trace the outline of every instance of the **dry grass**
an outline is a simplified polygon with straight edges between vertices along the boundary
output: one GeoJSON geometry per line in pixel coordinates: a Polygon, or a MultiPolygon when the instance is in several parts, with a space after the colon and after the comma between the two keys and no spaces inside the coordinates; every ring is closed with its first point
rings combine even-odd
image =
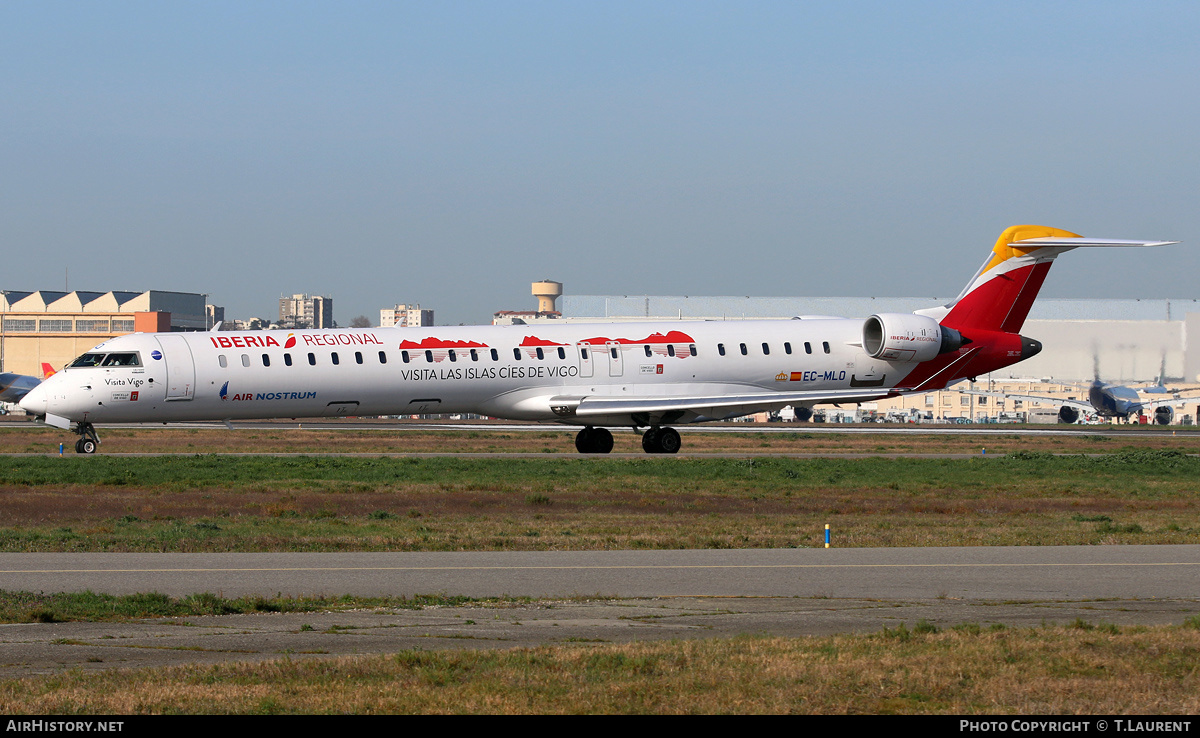
{"type": "Polygon", "coordinates": [[[952,714],[1194,714],[1200,710],[1200,630],[1179,627],[1125,628],[1079,624],[1074,627],[983,631],[969,626],[943,632],[895,630],[874,635],[815,638],[767,638],[563,646],[503,651],[403,652],[388,656],[285,659],[265,662],[94,673],[77,672],[0,683],[0,710],[8,714],[269,713],[563,713],[764,714],[929,713],[952,714]]]}
{"type": "MultiPolygon", "coordinates": [[[[573,429],[543,425],[532,431],[493,431],[484,423],[471,430],[399,430],[381,425],[380,430],[339,430],[340,421],[318,421],[281,425],[276,429],[219,429],[133,428],[102,429],[101,453],[549,453],[575,454],[573,429]]],[[[860,453],[950,453],[980,454],[983,448],[992,454],[1035,448],[1056,453],[1108,453],[1118,448],[1151,449],[1177,449],[1187,453],[1200,453],[1200,432],[1180,431],[1178,436],[1160,436],[1161,429],[1150,427],[1133,428],[1119,437],[1095,435],[1029,437],[1010,433],[980,435],[907,433],[903,434],[814,432],[814,426],[769,424],[773,430],[786,428],[794,432],[771,433],[689,432],[684,435],[684,453],[810,453],[833,454],[860,453]]],[[[0,452],[57,453],[60,442],[70,454],[76,437],[66,431],[30,425],[0,428],[0,452]]],[[[639,436],[629,433],[615,433],[614,453],[642,453],[639,436]]],[[[1097,433],[1108,430],[1107,425],[1087,428],[1097,433]]],[[[737,427],[719,423],[722,429],[737,427]]]]}
{"type": "Polygon", "coordinates": [[[1099,458],[1050,457],[955,460],[592,458],[329,458],[221,457],[10,459],[0,470],[0,551],[79,551],[585,550],[655,548],[773,548],[823,545],[823,525],[832,525],[835,546],[996,545],[1066,545],[1119,543],[1192,543],[1200,532],[1200,496],[1196,495],[1196,458],[1138,453],[1099,458]]]}

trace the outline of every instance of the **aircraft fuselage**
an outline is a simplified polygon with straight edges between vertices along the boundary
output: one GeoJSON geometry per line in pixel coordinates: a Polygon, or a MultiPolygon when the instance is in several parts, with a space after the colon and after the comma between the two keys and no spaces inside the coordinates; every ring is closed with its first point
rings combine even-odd
{"type": "MultiPolygon", "coordinates": [[[[886,396],[917,364],[873,359],[861,348],[862,320],[818,319],[811,320],[512,326],[135,334],[108,340],[92,350],[103,366],[73,365],[41,385],[47,414],[79,422],[129,422],[470,412],[504,418],[582,423],[553,412],[549,398],[556,396],[609,398],[717,396],[756,393],[856,390],[886,396]]],[[[587,424],[629,424],[628,416],[588,419],[587,424]]]]}

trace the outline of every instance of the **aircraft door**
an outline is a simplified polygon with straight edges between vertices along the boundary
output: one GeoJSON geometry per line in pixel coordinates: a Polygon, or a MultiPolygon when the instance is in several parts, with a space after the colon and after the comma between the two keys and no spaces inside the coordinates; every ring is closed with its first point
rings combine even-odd
{"type": "Polygon", "coordinates": [[[156,338],[163,351],[163,356],[166,363],[167,379],[166,401],[193,400],[195,388],[195,366],[191,350],[183,336],[170,334],[158,334],[156,338]]]}
{"type": "Polygon", "coordinates": [[[610,377],[619,377],[623,376],[623,353],[621,343],[610,341],[605,344],[609,358],[609,373],[610,377]]]}
{"type": "Polygon", "coordinates": [[[594,373],[594,363],[596,355],[590,343],[582,342],[575,345],[579,353],[579,376],[586,378],[592,377],[594,373]]]}

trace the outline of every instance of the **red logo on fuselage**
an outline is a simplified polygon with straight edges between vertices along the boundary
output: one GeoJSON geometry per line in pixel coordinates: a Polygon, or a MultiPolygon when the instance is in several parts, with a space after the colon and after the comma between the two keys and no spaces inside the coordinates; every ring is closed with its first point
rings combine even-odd
{"type": "Polygon", "coordinates": [[[329,346],[346,345],[364,345],[368,344],[383,345],[381,341],[371,333],[340,333],[310,334],[304,334],[303,339],[307,345],[329,346]]]}
{"type": "Polygon", "coordinates": [[[210,340],[216,348],[222,348],[279,347],[278,343],[273,337],[264,334],[260,336],[248,335],[220,336],[211,336],[210,340]]]}

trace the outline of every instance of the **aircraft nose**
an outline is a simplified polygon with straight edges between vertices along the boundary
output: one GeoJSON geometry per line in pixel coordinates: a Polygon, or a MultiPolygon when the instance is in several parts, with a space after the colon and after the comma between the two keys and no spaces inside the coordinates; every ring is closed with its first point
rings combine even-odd
{"type": "Polygon", "coordinates": [[[18,403],[26,412],[36,416],[43,416],[47,414],[48,410],[48,404],[47,393],[45,389],[41,384],[31,389],[18,403]]]}

